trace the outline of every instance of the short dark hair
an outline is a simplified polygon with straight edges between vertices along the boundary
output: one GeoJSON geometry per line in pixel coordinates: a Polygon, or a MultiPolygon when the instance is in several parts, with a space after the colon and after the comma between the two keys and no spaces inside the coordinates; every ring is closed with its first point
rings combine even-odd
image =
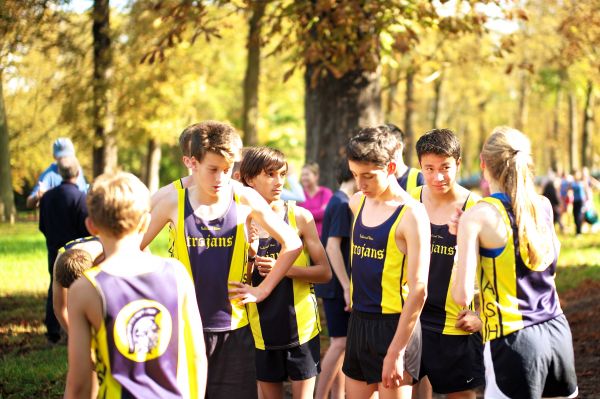
{"type": "Polygon", "coordinates": [[[394,134],[399,142],[399,144],[403,144],[405,135],[402,129],[396,125],[391,123],[386,123],[385,126],[390,130],[392,134],[394,134]]]}
{"type": "Polygon", "coordinates": [[[244,151],[243,159],[240,165],[240,180],[246,186],[250,180],[264,172],[269,173],[278,170],[284,166],[287,166],[287,162],[284,154],[279,150],[268,147],[250,147],[244,151]]]}
{"type": "Polygon", "coordinates": [[[190,156],[195,157],[198,162],[202,161],[209,151],[222,156],[232,163],[238,154],[237,153],[242,147],[237,144],[241,142],[239,135],[231,125],[221,122],[209,120],[189,126],[184,131],[188,130],[191,135],[190,156]]]}
{"type": "Polygon", "coordinates": [[[368,127],[360,129],[359,133],[350,139],[346,148],[348,160],[357,162],[370,163],[383,167],[395,159],[395,155],[400,146],[397,138],[385,124],[377,127],[368,127]]]}
{"type": "Polygon", "coordinates": [[[64,288],[69,288],[75,280],[81,276],[85,270],[89,269],[93,264],[93,260],[89,252],[81,249],[73,248],[67,250],[58,256],[55,266],[55,274],[57,282],[64,288]]]}
{"type": "Polygon", "coordinates": [[[70,180],[77,177],[79,174],[79,163],[77,159],[73,156],[67,156],[61,157],[57,160],[57,165],[59,174],[63,180],[70,180]]]}
{"type": "Polygon", "coordinates": [[[419,138],[416,144],[416,149],[419,161],[420,161],[422,156],[426,154],[434,154],[448,157],[452,157],[456,160],[459,160],[461,156],[461,147],[457,136],[452,130],[444,128],[442,129],[434,129],[429,131],[419,138]]]}
{"type": "Polygon", "coordinates": [[[338,184],[342,184],[343,183],[354,179],[354,178],[351,171],[350,171],[347,159],[342,159],[339,163],[336,177],[338,184]]]}

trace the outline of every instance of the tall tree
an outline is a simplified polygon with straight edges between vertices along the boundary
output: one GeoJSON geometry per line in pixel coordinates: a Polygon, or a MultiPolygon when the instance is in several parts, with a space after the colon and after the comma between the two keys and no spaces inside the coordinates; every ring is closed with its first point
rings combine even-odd
{"type": "Polygon", "coordinates": [[[592,167],[593,142],[592,141],[594,114],[594,83],[590,78],[587,83],[585,102],[583,113],[582,134],[582,152],[581,154],[582,166],[592,167]]]}
{"type": "Polygon", "coordinates": [[[109,0],[94,0],[92,15],[93,21],[92,27],[94,54],[93,91],[93,120],[94,132],[93,161],[93,174],[96,176],[115,169],[117,164],[117,148],[114,133],[114,113],[110,108],[110,94],[112,70],[112,56],[110,32],[110,7],[109,0]]]}
{"type": "Polygon", "coordinates": [[[41,25],[51,23],[56,23],[58,14],[54,12],[52,5],[60,4],[60,1],[42,0],[0,0],[0,202],[0,220],[12,223],[15,221],[16,213],[12,183],[11,172],[9,143],[10,139],[9,125],[7,120],[2,81],[4,71],[9,63],[10,56],[14,57],[24,51],[34,38],[39,38],[43,37],[41,25]]]}
{"type": "Polygon", "coordinates": [[[0,66],[0,193],[1,197],[0,208],[0,221],[4,222],[15,223],[16,211],[14,203],[14,197],[12,185],[10,161],[9,142],[9,133],[8,126],[4,104],[3,88],[2,83],[2,69],[0,66]]]}
{"type": "Polygon", "coordinates": [[[569,155],[569,165],[570,171],[576,170],[580,165],[578,157],[578,138],[577,115],[577,100],[575,92],[571,90],[568,95],[568,114],[569,137],[568,141],[569,155]]]}
{"type": "Polygon", "coordinates": [[[267,0],[256,0],[250,2],[249,8],[251,12],[251,16],[249,20],[249,30],[247,42],[247,49],[248,53],[247,60],[247,65],[244,80],[244,97],[242,121],[242,126],[244,133],[244,140],[246,145],[251,146],[258,144],[257,126],[258,120],[258,98],[260,67],[261,45],[261,33],[262,19],[265,11],[267,0]]]}

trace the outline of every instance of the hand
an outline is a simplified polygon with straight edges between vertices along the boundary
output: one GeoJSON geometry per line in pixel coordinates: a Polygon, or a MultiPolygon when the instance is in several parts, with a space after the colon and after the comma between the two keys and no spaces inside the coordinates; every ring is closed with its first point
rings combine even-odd
{"type": "Polygon", "coordinates": [[[472,333],[480,331],[482,327],[482,323],[479,317],[478,313],[472,311],[467,309],[464,309],[459,312],[457,320],[455,327],[459,328],[467,332],[472,333]]]}
{"type": "Polygon", "coordinates": [[[254,267],[258,270],[260,276],[264,277],[269,274],[269,273],[273,268],[275,264],[275,258],[258,256],[255,259],[254,263],[254,267]]]}
{"type": "Polygon", "coordinates": [[[382,375],[382,383],[385,388],[391,388],[391,389],[400,387],[403,378],[404,370],[404,351],[396,352],[390,352],[388,348],[388,352],[385,357],[383,362],[382,375]]]}
{"type": "Polygon", "coordinates": [[[458,208],[456,208],[455,212],[450,219],[449,224],[448,222],[449,230],[450,234],[454,235],[458,235],[457,234],[459,223],[460,218],[463,213],[462,209],[458,208]]]}
{"type": "Polygon", "coordinates": [[[236,300],[242,305],[249,303],[258,303],[264,300],[268,295],[260,286],[255,287],[235,281],[230,281],[227,283],[231,286],[236,287],[228,289],[230,300],[236,300]]]}
{"type": "Polygon", "coordinates": [[[349,287],[343,289],[343,293],[345,304],[344,310],[349,313],[352,309],[351,308],[351,302],[350,291],[349,287]]]}

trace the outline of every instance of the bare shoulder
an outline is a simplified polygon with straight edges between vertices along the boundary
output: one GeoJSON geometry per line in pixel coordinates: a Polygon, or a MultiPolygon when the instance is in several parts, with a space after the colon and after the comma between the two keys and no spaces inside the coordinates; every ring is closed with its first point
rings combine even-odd
{"type": "Polygon", "coordinates": [[[361,202],[363,196],[362,192],[359,191],[352,195],[349,200],[349,206],[352,212],[356,215],[357,212],[361,202]]]}
{"type": "Polygon", "coordinates": [[[312,213],[308,210],[304,208],[297,205],[294,205],[294,213],[296,216],[297,221],[300,221],[307,224],[314,220],[312,213]]]}
{"type": "Polygon", "coordinates": [[[234,182],[237,183],[233,185],[233,191],[237,194],[241,204],[245,205],[253,209],[261,209],[268,206],[267,202],[264,199],[258,192],[251,188],[246,186],[241,185],[239,182],[234,182]]]}
{"type": "Polygon", "coordinates": [[[461,223],[464,221],[473,222],[478,224],[491,223],[496,225],[498,220],[501,219],[501,216],[497,209],[492,205],[486,202],[479,202],[468,209],[462,214],[461,219],[461,223]]]}
{"type": "Polygon", "coordinates": [[[169,195],[169,193],[176,190],[173,184],[174,183],[170,183],[157,190],[151,197],[151,207],[153,207],[157,205],[163,198],[169,195]]]}
{"type": "Polygon", "coordinates": [[[96,289],[88,279],[82,276],[82,277],[77,279],[71,286],[68,291],[69,303],[75,303],[83,305],[81,306],[86,306],[86,303],[89,303],[90,299],[98,296],[96,289]]]}
{"type": "Polygon", "coordinates": [[[404,204],[406,208],[405,213],[405,218],[412,222],[418,222],[422,223],[424,222],[429,223],[429,217],[426,210],[424,204],[418,201],[411,197],[411,198],[407,199],[404,204]]]}

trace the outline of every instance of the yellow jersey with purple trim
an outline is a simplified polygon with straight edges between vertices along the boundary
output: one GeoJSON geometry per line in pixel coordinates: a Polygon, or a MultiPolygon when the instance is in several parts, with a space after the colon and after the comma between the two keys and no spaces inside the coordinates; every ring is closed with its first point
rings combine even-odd
{"type": "Polygon", "coordinates": [[[184,305],[186,300],[194,300],[191,283],[183,267],[177,261],[152,257],[150,261],[159,263],[154,271],[130,276],[117,276],[103,271],[101,266],[85,270],[84,275],[96,289],[102,299],[103,317],[98,332],[93,329],[91,345],[94,352],[96,371],[99,383],[98,398],[158,397],[163,398],[197,398],[199,394],[195,356],[199,352],[192,335],[194,330],[184,305]]]}
{"type": "Polygon", "coordinates": [[[175,245],[178,258],[186,267],[194,283],[204,331],[211,332],[231,331],[245,326],[249,323],[246,306],[229,299],[228,281],[246,282],[247,246],[245,231],[246,219],[239,214],[239,199],[233,188],[229,207],[223,215],[209,221],[196,216],[189,200],[189,189],[178,190],[178,216],[175,245]]]}
{"type": "MultiPolygon", "coordinates": [[[[258,304],[252,303],[248,304],[249,317],[256,348],[263,350],[268,349],[281,349],[294,347],[305,343],[319,334],[321,330],[317,305],[313,284],[296,279],[284,277],[265,300],[258,304]]],[[[273,237],[259,238],[258,256],[277,258],[282,247],[273,237]]],[[[286,209],[284,220],[297,232],[297,228],[294,201],[289,201],[285,203],[286,209]]],[[[310,267],[310,257],[304,248],[293,264],[297,267],[310,267]]],[[[252,277],[252,284],[257,287],[264,279],[255,267],[252,277]]]]}
{"type": "MultiPolygon", "coordinates": [[[[448,224],[438,225],[431,223],[431,240],[430,263],[428,281],[427,297],[420,318],[422,329],[448,335],[468,335],[472,334],[455,326],[459,313],[463,308],[454,301],[451,292],[454,276],[456,253],[456,235],[450,234],[448,224]]],[[[470,191],[467,199],[463,205],[462,210],[465,210],[476,204],[480,197],[470,191]]],[[[423,187],[417,187],[410,192],[414,198],[422,202],[422,193],[423,187]]],[[[474,306],[472,302],[468,308],[474,311],[474,306]]]]}
{"type": "Polygon", "coordinates": [[[362,196],[359,211],[353,222],[351,249],[351,298],[352,308],[362,312],[382,314],[400,314],[408,294],[407,275],[407,256],[398,248],[395,238],[395,232],[408,204],[399,205],[389,218],[378,226],[371,227],[363,225],[362,216],[366,197],[362,196]]]}
{"type": "MultiPolygon", "coordinates": [[[[529,263],[526,243],[519,243],[517,227],[508,195],[501,193],[496,193],[481,200],[491,205],[500,213],[507,232],[507,243],[505,247],[494,249],[480,248],[480,258],[477,273],[478,282],[480,287],[480,311],[483,323],[482,333],[484,342],[505,336],[528,326],[544,322],[562,314],[554,280],[555,276],[557,259],[555,251],[549,256],[554,256],[554,261],[543,269],[534,269],[529,263]]],[[[551,209],[547,209],[548,219],[540,223],[547,223],[549,229],[553,229],[551,213],[551,209]]]]}

